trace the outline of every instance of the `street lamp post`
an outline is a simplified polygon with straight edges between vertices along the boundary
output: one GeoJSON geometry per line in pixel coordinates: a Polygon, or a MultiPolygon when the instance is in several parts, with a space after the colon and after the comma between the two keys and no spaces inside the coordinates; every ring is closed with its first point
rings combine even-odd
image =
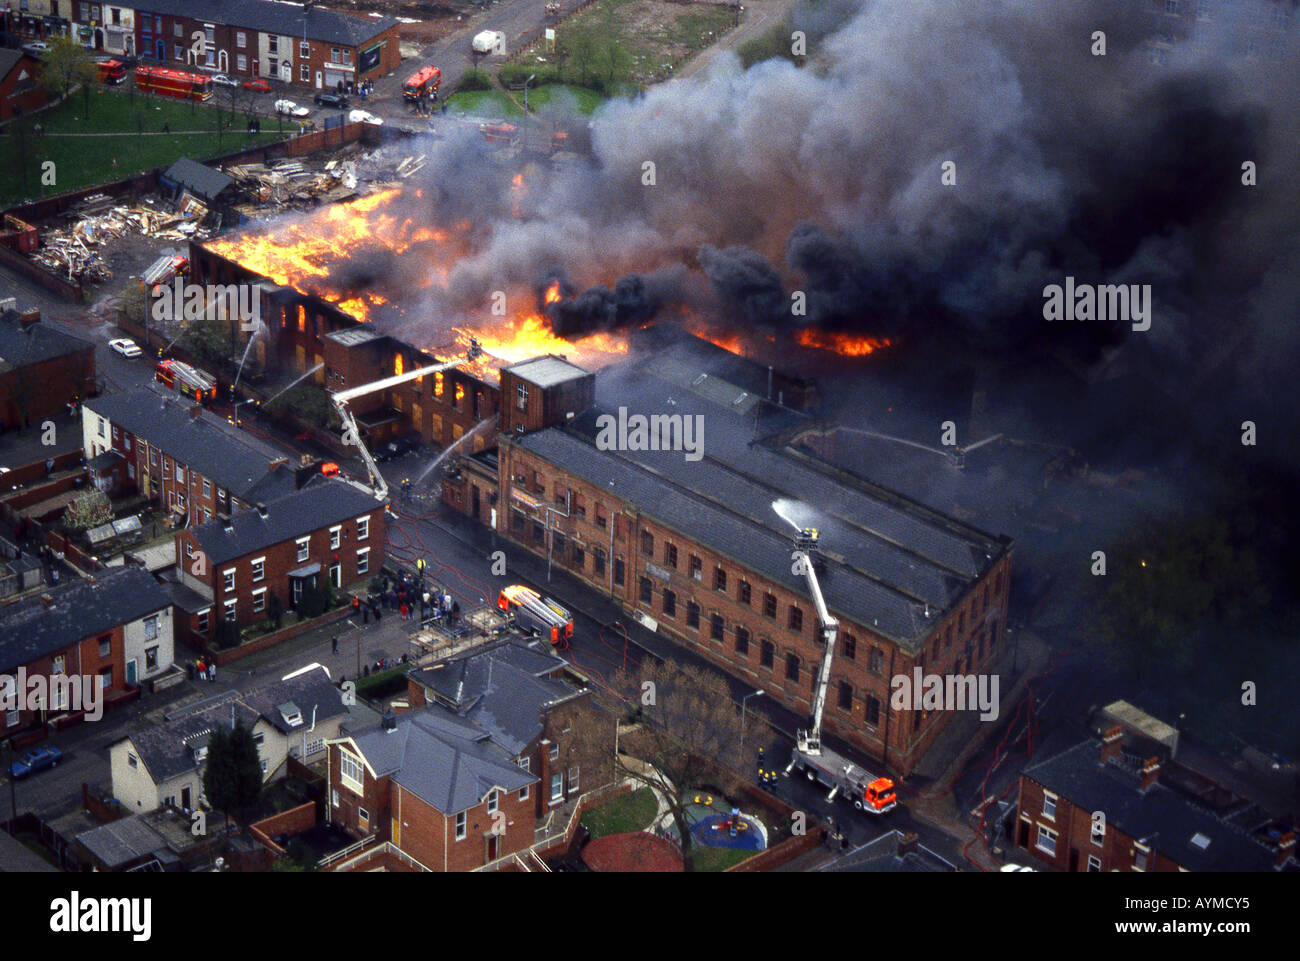
{"type": "Polygon", "coordinates": [[[535,78],[535,74],[532,74],[524,83],[524,101],[525,113],[528,114],[528,86],[535,78]]]}
{"type": "Polygon", "coordinates": [[[742,717],[740,743],[741,756],[743,761],[743,746],[745,730],[745,721],[746,703],[749,698],[758,696],[762,696],[765,692],[762,688],[742,697],[742,717]]]}

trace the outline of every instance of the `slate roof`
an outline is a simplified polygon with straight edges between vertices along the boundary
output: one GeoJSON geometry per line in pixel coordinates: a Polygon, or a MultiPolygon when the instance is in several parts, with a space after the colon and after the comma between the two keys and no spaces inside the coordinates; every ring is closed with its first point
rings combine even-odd
{"type": "Polygon", "coordinates": [[[209,201],[213,200],[234,182],[232,178],[220,171],[197,162],[189,158],[181,158],[165,171],[163,176],[168,180],[178,184],[203,200],[209,201]]]}
{"type": "Polygon", "coordinates": [[[291,463],[269,472],[269,463],[286,456],[282,451],[240,430],[228,422],[205,411],[191,418],[190,405],[176,396],[145,388],[85,400],[83,407],[140,438],[241,499],[250,500],[250,491],[258,489],[256,500],[267,500],[294,491],[294,474],[291,463]]]}
{"type": "Polygon", "coordinates": [[[882,835],[849,854],[819,869],[826,872],[846,873],[949,873],[957,870],[953,865],[934,852],[919,844],[912,850],[900,855],[898,850],[901,831],[896,829],[882,835]]]}
{"type": "Polygon", "coordinates": [[[382,507],[383,502],[344,481],[325,479],[266,505],[265,518],[256,510],[239,511],[226,521],[217,520],[192,528],[192,533],[212,564],[220,564],[332,525],[370,513],[382,507]]]}
{"type": "Polygon", "coordinates": [[[0,373],[93,348],[93,343],[62,332],[39,322],[32,324],[25,331],[19,324],[19,312],[7,309],[0,313],[0,373]]]}
{"type": "Polygon", "coordinates": [[[1277,854],[1234,824],[1224,821],[1188,797],[1158,782],[1144,794],[1139,791],[1140,774],[1125,764],[1100,762],[1099,744],[1091,739],[1023,770],[1024,775],[1083,810],[1105,812],[1108,823],[1137,839],[1149,838],[1153,849],[1191,871],[1272,871],[1277,854]],[[1197,836],[1203,843],[1192,843],[1197,836]]]}
{"type": "Polygon", "coordinates": [[[25,55],[21,50],[10,48],[0,48],[0,79],[6,78],[9,73],[25,55]]]}
{"type": "Polygon", "coordinates": [[[137,8],[140,14],[153,13],[187,17],[195,20],[223,24],[298,38],[304,37],[324,42],[359,46],[399,22],[395,18],[355,16],[318,7],[306,11],[302,5],[271,0],[144,0],[137,8]]]}
{"type": "Polygon", "coordinates": [[[447,816],[478,805],[494,786],[508,792],[536,783],[539,779],[515,764],[512,757],[492,743],[488,734],[437,705],[422,710],[407,712],[397,717],[395,730],[376,729],[353,737],[357,747],[378,776],[388,777],[447,816]]]}
{"type": "Polygon", "coordinates": [[[347,715],[349,710],[343,705],[340,691],[334,687],[323,667],[285,680],[278,681],[265,688],[249,693],[243,698],[243,702],[263,716],[268,722],[283,734],[296,734],[309,729],[314,719],[317,725],[336,717],[347,715]],[[291,701],[301,712],[302,723],[294,726],[287,723],[278,707],[291,701]]]}
{"type": "Polygon", "coordinates": [[[170,607],[172,599],[150,573],[138,567],[123,566],[98,573],[94,586],[87,580],[76,580],[48,588],[42,592],[54,598],[54,605],[46,607],[40,596],[34,596],[0,609],[0,671],[9,671],[81,640],[170,607]]]}
{"type": "Polygon", "coordinates": [[[439,699],[459,715],[487,733],[495,743],[514,756],[519,754],[542,733],[542,714],[547,706],[579,693],[566,682],[546,676],[566,664],[563,660],[537,648],[516,642],[507,641],[454,658],[439,665],[411,672],[416,681],[431,689],[439,699]]]}
{"type": "MultiPolygon", "coordinates": [[[[194,749],[206,745],[213,730],[219,725],[232,728],[232,705],[228,704],[211,708],[207,711],[132,731],[127,735],[154,783],[160,784],[183,774],[195,771],[199,766],[194,757],[194,749]]],[[[251,729],[259,718],[258,712],[238,702],[233,705],[235,718],[251,729]]]]}

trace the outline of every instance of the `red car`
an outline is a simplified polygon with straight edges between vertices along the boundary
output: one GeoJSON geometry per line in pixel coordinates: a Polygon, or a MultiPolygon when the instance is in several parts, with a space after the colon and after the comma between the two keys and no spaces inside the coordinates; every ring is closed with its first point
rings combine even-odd
{"type": "Polygon", "coordinates": [[[264,79],[259,78],[254,80],[245,81],[242,85],[244,89],[259,92],[270,92],[272,88],[269,82],[264,79]]]}

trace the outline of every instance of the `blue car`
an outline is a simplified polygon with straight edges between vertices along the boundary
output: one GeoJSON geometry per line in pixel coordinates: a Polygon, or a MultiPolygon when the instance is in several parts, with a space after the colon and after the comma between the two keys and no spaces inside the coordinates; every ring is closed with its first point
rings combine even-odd
{"type": "Polygon", "coordinates": [[[62,752],[55,748],[48,747],[35,749],[12,763],[11,768],[11,775],[15,780],[23,778],[35,773],[57,766],[62,757],[62,752]]]}

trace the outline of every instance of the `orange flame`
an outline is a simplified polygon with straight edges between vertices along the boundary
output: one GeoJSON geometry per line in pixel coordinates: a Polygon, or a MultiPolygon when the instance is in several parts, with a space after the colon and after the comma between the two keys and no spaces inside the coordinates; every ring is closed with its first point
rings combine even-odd
{"type": "Polygon", "coordinates": [[[558,279],[552,282],[545,291],[544,298],[544,304],[548,306],[552,304],[557,303],[561,300],[560,284],[558,279]]]}
{"type": "Polygon", "coordinates": [[[891,346],[891,341],[886,338],[861,337],[837,332],[829,332],[811,328],[805,328],[796,334],[796,341],[802,346],[831,351],[849,357],[862,357],[884,348],[891,346]]]}

